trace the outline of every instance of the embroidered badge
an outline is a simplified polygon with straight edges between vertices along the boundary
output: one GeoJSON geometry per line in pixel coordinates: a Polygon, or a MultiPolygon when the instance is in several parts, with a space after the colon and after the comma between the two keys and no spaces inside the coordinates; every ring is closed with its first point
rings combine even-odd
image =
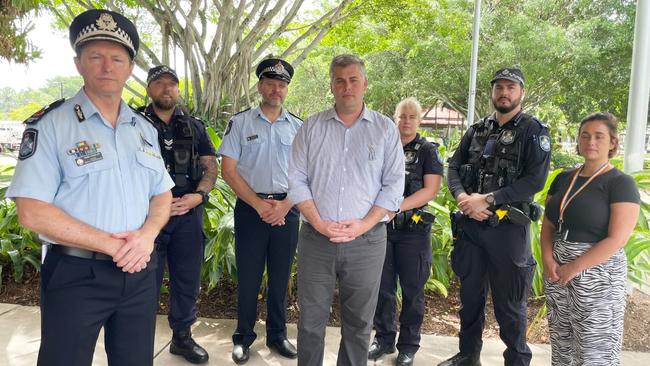
{"type": "Polygon", "coordinates": [[[510,130],[506,129],[507,130],[504,130],[500,138],[500,143],[504,145],[508,145],[512,143],[514,141],[516,133],[514,130],[510,130]]]}
{"type": "Polygon", "coordinates": [[[404,152],[405,158],[405,164],[412,164],[416,159],[416,152],[414,151],[406,151],[404,152]]]}
{"type": "Polygon", "coordinates": [[[171,150],[173,145],[173,139],[163,139],[163,142],[165,150],[171,150]]]}
{"type": "Polygon", "coordinates": [[[76,165],[80,167],[103,159],[102,153],[99,150],[101,144],[89,144],[85,140],[76,143],[75,146],[67,151],[67,155],[74,157],[76,165]]]}
{"type": "Polygon", "coordinates": [[[37,146],[37,142],[38,130],[31,128],[27,128],[23,133],[22,140],[21,138],[21,143],[18,156],[19,160],[23,160],[28,158],[32,156],[36,151],[37,146]]]}
{"type": "Polygon", "coordinates": [[[539,144],[541,149],[546,152],[549,152],[551,148],[551,144],[549,136],[543,135],[541,136],[539,136],[539,144]]]}

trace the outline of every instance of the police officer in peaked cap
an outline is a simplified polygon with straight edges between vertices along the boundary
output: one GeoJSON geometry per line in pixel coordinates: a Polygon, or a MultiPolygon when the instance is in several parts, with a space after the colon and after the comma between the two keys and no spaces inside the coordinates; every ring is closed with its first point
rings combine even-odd
{"type": "Polygon", "coordinates": [[[204,257],[203,211],[208,199],[208,194],[213,188],[217,175],[216,153],[201,120],[186,114],[178,104],[179,98],[178,77],[175,71],[166,65],[160,65],[149,69],[147,80],[147,95],[152,101],[143,111],[150,119],[157,130],[162,155],[165,165],[176,185],[172,190],[171,218],[156,240],[156,251],[159,261],[157,276],[158,290],[162,282],[166,262],[169,273],[169,311],[168,320],[173,333],[170,349],[171,353],[182,356],[191,363],[203,363],[208,361],[209,356],[205,349],[196,343],[192,337],[190,327],[197,320],[197,309],[196,304],[200,287],[200,272],[204,257]]]}
{"type": "Polygon", "coordinates": [[[293,139],[302,123],[300,119],[286,110],[283,105],[294,70],[288,62],[280,59],[265,59],[256,68],[258,78],[257,89],[262,99],[259,106],[240,112],[233,116],[226,129],[218,152],[222,158],[222,176],[238,196],[234,212],[235,230],[235,250],[238,275],[238,323],[233,338],[232,358],[238,365],[248,361],[250,346],[256,338],[254,327],[257,316],[257,298],[265,265],[268,273],[266,336],[266,345],[286,358],[297,358],[297,351],[287,338],[286,329],[286,292],[292,263],[296,250],[299,221],[298,212],[287,198],[288,184],[288,161],[293,139]]]}
{"type": "Polygon", "coordinates": [[[452,268],[460,280],[460,315],[459,352],[438,366],[480,365],[485,306],[488,287],[491,291],[495,314],[500,327],[500,337],[507,346],[504,356],[506,366],[530,365],[531,352],[526,343],[527,302],[536,263],[532,256],[529,235],[529,222],[539,219],[540,209],[533,201],[533,196],[544,186],[549,167],[551,146],[547,126],[535,117],[522,111],[521,103],[525,94],[523,72],[517,68],[505,68],[497,71],[491,81],[491,99],[496,111],[470,127],[449,162],[448,185],[458,204],[459,211],[452,218],[455,241],[451,256],[452,268]]]}
{"type": "Polygon", "coordinates": [[[141,115],[121,100],[122,90],[133,69],[133,59],[138,51],[139,37],[134,24],[119,13],[94,8],[77,16],[70,25],[70,42],[76,53],[75,64],[84,81],[84,87],[69,100],[60,100],[42,109],[27,120],[13,180],[5,195],[15,200],[20,224],[38,233],[46,249],[41,271],[41,341],[37,365],[88,366],[92,364],[97,338],[102,327],[109,365],[152,365],[156,308],[156,256],[152,255],[154,240],[169,218],[172,196],[170,190],[174,184],[165,168],[158,144],[156,129],[141,115]]]}

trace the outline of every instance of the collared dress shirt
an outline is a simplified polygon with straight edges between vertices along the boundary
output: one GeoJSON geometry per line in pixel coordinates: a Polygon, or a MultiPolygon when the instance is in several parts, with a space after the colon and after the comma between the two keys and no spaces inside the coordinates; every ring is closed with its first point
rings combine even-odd
{"type": "Polygon", "coordinates": [[[76,219],[103,231],[111,233],[138,230],[143,224],[148,214],[150,198],[171,189],[174,185],[166,170],[161,157],[155,128],[142,116],[122,101],[117,122],[115,128],[103,118],[82,89],[76,95],[45,115],[35,123],[27,125],[25,129],[34,129],[33,155],[18,161],[11,184],[6,193],[7,198],[23,197],[35,199],[52,204],[76,219]]]}
{"type": "Polygon", "coordinates": [[[312,199],[322,219],[328,221],[336,221],[364,218],[374,204],[393,212],[397,210],[403,198],[404,184],[404,157],[397,127],[391,119],[365,107],[358,120],[349,129],[343,124],[333,108],[314,115],[308,118],[294,140],[289,167],[289,199],[295,204],[312,199]]]}
{"type": "Polygon", "coordinates": [[[233,116],[226,129],[221,145],[218,150],[219,155],[226,156],[237,161],[237,172],[245,180],[252,190],[258,193],[286,193],[288,189],[288,161],[295,135],[302,124],[301,120],[284,109],[278,119],[271,123],[258,106],[241,112],[233,116]]]}

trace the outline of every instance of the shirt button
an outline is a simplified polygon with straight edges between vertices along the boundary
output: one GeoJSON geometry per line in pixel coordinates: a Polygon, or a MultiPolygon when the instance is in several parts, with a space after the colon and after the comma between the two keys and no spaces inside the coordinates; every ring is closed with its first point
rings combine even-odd
{"type": "Polygon", "coordinates": [[[344,187],[341,187],[341,191],[344,191],[344,187]]]}
{"type": "Polygon", "coordinates": [[[345,152],[348,152],[348,148],[345,148],[345,152]]]}

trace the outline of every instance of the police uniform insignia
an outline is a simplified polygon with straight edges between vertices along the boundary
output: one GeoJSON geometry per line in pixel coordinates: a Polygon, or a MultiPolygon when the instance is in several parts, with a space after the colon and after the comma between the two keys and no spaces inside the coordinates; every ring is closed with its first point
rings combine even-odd
{"type": "Polygon", "coordinates": [[[406,151],[404,152],[405,158],[405,163],[408,164],[412,164],[416,159],[416,155],[417,157],[416,151],[406,151]]]}
{"type": "Polygon", "coordinates": [[[551,148],[551,144],[549,136],[544,135],[540,135],[542,136],[539,136],[539,145],[542,150],[546,152],[549,152],[551,148]]]}
{"type": "Polygon", "coordinates": [[[36,151],[37,146],[37,142],[38,130],[31,128],[26,128],[23,134],[19,151],[18,159],[23,160],[28,158],[32,156],[36,151]]]}
{"type": "Polygon", "coordinates": [[[52,110],[53,110],[62,104],[65,100],[64,98],[61,99],[56,101],[50,104],[45,106],[24,121],[25,124],[33,124],[40,120],[43,116],[52,110]]]}
{"type": "Polygon", "coordinates": [[[80,167],[103,159],[103,155],[99,150],[101,144],[89,144],[86,140],[75,143],[75,146],[67,151],[67,155],[75,157],[75,164],[80,167]]]}
{"type": "Polygon", "coordinates": [[[230,133],[232,126],[233,122],[232,118],[228,123],[228,124],[225,131],[224,136],[228,135],[230,133]]]}
{"type": "Polygon", "coordinates": [[[164,148],[167,150],[171,150],[173,145],[173,139],[164,139],[163,137],[164,148]]]}
{"type": "Polygon", "coordinates": [[[85,116],[79,104],[77,104],[74,106],[74,110],[79,122],[83,122],[85,120],[85,116]]]}
{"type": "Polygon", "coordinates": [[[513,130],[505,129],[507,130],[504,130],[500,138],[500,143],[504,145],[508,145],[512,143],[513,142],[515,138],[516,132],[513,130]]]}
{"type": "Polygon", "coordinates": [[[117,28],[117,24],[111,15],[112,14],[106,13],[102,13],[96,21],[97,28],[101,30],[110,31],[115,31],[117,28]]]}

